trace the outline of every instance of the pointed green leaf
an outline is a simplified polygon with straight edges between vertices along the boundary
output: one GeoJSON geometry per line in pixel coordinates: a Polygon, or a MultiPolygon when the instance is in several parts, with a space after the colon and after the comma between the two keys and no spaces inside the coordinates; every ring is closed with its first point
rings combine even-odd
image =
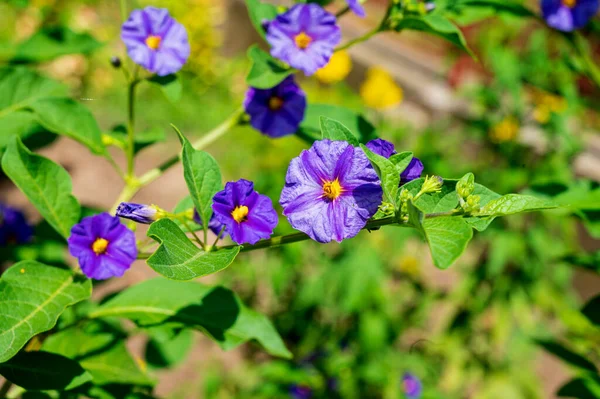
{"type": "Polygon", "coordinates": [[[65,27],[56,26],[52,27],[44,27],[26,40],[18,45],[13,60],[21,62],[41,62],[50,60],[64,55],[81,53],[88,54],[100,47],[100,43],[87,33],[76,33],[65,27]]]}
{"type": "Polygon", "coordinates": [[[557,397],[563,397],[581,399],[596,399],[600,398],[600,378],[591,376],[587,377],[576,378],[568,382],[559,389],[557,393],[557,397]]]}
{"type": "Polygon", "coordinates": [[[592,299],[583,307],[582,312],[593,324],[600,326],[600,294],[592,299]]]}
{"type": "Polygon", "coordinates": [[[0,280],[0,362],[4,362],[13,356],[34,336],[40,333],[51,329],[56,323],[58,318],[67,307],[90,297],[91,293],[91,281],[80,275],[75,275],[71,271],[48,266],[34,261],[23,261],[14,265],[3,274],[0,280]]]}
{"type": "Polygon", "coordinates": [[[304,140],[310,143],[316,140],[320,140],[322,136],[320,122],[320,118],[323,116],[334,119],[348,128],[356,137],[359,142],[364,143],[376,138],[375,130],[374,126],[361,115],[345,107],[328,104],[309,103],[307,106],[305,116],[300,125],[297,135],[304,140]]]}
{"type": "Polygon", "coordinates": [[[183,147],[182,157],[182,161],[184,169],[184,177],[194,204],[206,230],[210,221],[213,212],[212,207],[214,195],[223,189],[221,173],[218,165],[216,161],[211,155],[206,152],[194,149],[187,139],[177,130],[183,147]]]}
{"type": "Polygon", "coordinates": [[[194,282],[179,282],[158,278],[143,282],[125,290],[89,314],[89,318],[109,317],[116,316],[130,319],[142,326],[153,326],[168,322],[191,328],[199,329],[218,342],[220,346],[227,350],[235,347],[254,338],[272,355],[288,358],[292,357],[271,322],[263,315],[246,307],[232,291],[221,287],[210,287],[194,282]]]}
{"type": "Polygon", "coordinates": [[[395,167],[398,173],[400,174],[405,171],[405,170],[413,159],[413,152],[402,152],[397,154],[393,154],[389,159],[395,167]]]}
{"type": "Polygon", "coordinates": [[[70,176],[63,168],[52,161],[29,151],[23,144],[19,138],[15,136],[9,144],[2,158],[2,169],[18,188],[22,191],[50,225],[65,238],[69,236],[71,228],[79,220],[80,212],[80,205],[72,194],[72,184],[70,176]]]}
{"type": "Polygon", "coordinates": [[[66,136],[77,141],[86,146],[93,152],[97,154],[104,154],[106,150],[102,142],[100,129],[95,119],[89,110],[84,106],[72,99],[66,98],[47,98],[32,102],[29,106],[37,116],[38,122],[49,131],[66,136]]]}
{"type": "Polygon", "coordinates": [[[168,219],[161,219],[151,225],[147,235],[161,244],[154,254],[146,261],[155,271],[168,278],[175,280],[189,280],[215,273],[224,269],[230,265],[240,251],[240,247],[219,250],[214,252],[205,252],[194,245],[180,228],[172,221],[168,219]]]}
{"type": "Polygon", "coordinates": [[[23,388],[30,390],[69,390],[81,385],[92,380],[92,376],[76,361],[63,356],[47,352],[39,351],[33,351],[31,352],[22,352],[11,358],[8,362],[0,363],[0,374],[13,383],[23,388]]]}
{"type": "Polygon", "coordinates": [[[79,328],[70,328],[52,335],[43,343],[43,350],[77,360],[84,369],[91,374],[94,385],[112,384],[154,385],[154,381],[143,371],[129,353],[122,338],[109,333],[92,333],[79,328]]]}
{"type": "Polygon", "coordinates": [[[268,3],[264,3],[258,0],[246,0],[247,7],[249,16],[252,23],[257,32],[261,35],[261,37],[265,38],[265,31],[263,27],[263,23],[272,20],[278,15],[276,6],[268,3]]]}
{"type": "Polygon", "coordinates": [[[595,365],[589,360],[585,357],[572,351],[561,344],[557,342],[549,340],[543,340],[539,339],[534,341],[541,346],[547,351],[556,356],[562,360],[576,367],[586,371],[590,371],[596,374],[598,371],[595,365]]]}
{"type": "Polygon", "coordinates": [[[349,129],[339,122],[327,117],[322,116],[320,119],[320,123],[322,135],[322,139],[328,139],[334,141],[345,141],[349,143],[354,146],[358,146],[359,144],[356,138],[349,129]]]}
{"type": "Polygon", "coordinates": [[[487,203],[477,214],[477,216],[505,216],[525,212],[529,212],[547,209],[557,208],[555,204],[547,200],[525,195],[513,194],[508,194],[487,203]]]}
{"type": "Polygon", "coordinates": [[[386,158],[376,154],[367,148],[364,144],[359,144],[365,153],[371,164],[380,178],[383,191],[389,203],[396,204],[400,181],[400,175],[392,162],[386,158]]]}
{"type": "Polygon", "coordinates": [[[268,89],[277,85],[294,72],[294,70],[288,67],[283,66],[280,62],[267,53],[262,50],[255,45],[252,45],[248,51],[248,56],[252,62],[252,67],[246,79],[247,84],[251,87],[262,89],[268,89]]]}

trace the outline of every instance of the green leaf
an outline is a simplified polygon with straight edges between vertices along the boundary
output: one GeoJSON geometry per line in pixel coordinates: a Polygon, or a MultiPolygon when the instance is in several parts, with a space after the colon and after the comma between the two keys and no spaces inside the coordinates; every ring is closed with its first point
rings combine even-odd
{"type": "Polygon", "coordinates": [[[400,176],[394,164],[386,158],[374,153],[363,144],[360,145],[373,167],[380,178],[383,191],[390,203],[395,204],[397,203],[397,195],[399,190],[400,176]]]}
{"type": "Polygon", "coordinates": [[[288,67],[284,66],[277,60],[259,48],[255,44],[248,49],[248,56],[252,62],[252,67],[246,79],[246,83],[251,87],[262,89],[268,89],[277,85],[290,75],[294,73],[294,70],[288,67]]]}
{"type": "Polygon", "coordinates": [[[87,33],[76,33],[65,27],[44,27],[25,41],[18,45],[13,60],[19,62],[39,62],[48,61],[63,55],[83,53],[81,54],[88,54],[101,47],[100,43],[87,33]]]}
{"type": "MultiPolygon", "coordinates": [[[[66,97],[68,93],[67,87],[55,81],[44,77],[24,67],[2,67],[0,70],[0,120],[11,113],[26,109],[30,104],[42,98],[55,97],[66,97]]],[[[14,133],[9,131],[3,131],[3,135],[14,133]]]]}
{"type": "Polygon", "coordinates": [[[32,153],[23,145],[19,138],[15,136],[8,146],[2,158],[2,167],[5,173],[13,182],[27,197],[51,226],[65,238],[69,236],[71,228],[79,220],[80,212],[80,205],[71,193],[72,189],[71,178],[63,168],[47,158],[32,153]]]}
{"type": "Polygon", "coordinates": [[[203,223],[205,231],[207,229],[213,212],[212,207],[214,195],[223,189],[221,173],[218,165],[216,161],[211,155],[206,152],[194,149],[187,139],[177,130],[183,148],[182,155],[182,161],[184,169],[184,177],[197,211],[203,223]]]}
{"type": "Polygon", "coordinates": [[[17,111],[6,114],[4,117],[0,117],[0,126],[2,126],[3,134],[0,134],[0,149],[5,148],[8,144],[13,135],[17,135],[23,139],[23,140],[38,133],[42,133],[51,134],[38,123],[36,115],[32,112],[23,110],[24,111],[17,111]]]}
{"type": "Polygon", "coordinates": [[[534,17],[537,15],[522,4],[509,0],[459,0],[455,3],[457,7],[473,7],[490,8],[497,12],[506,13],[521,17],[534,17]]]}
{"type": "Polygon", "coordinates": [[[91,281],[80,275],[74,275],[71,271],[48,266],[34,261],[23,261],[14,265],[5,272],[0,279],[0,362],[6,361],[12,357],[34,336],[42,332],[50,330],[55,325],[60,314],[68,307],[90,297],[91,293],[91,281]]]}
{"type": "Polygon", "coordinates": [[[420,31],[436,35],[454,44],[471,55],[473,57],[475,57],[468,45],[460,29],[444,16],[435,13],[421,16],[407,16],[403,18],[395,28],[397,31],[406,30],[404,29],[420,31]]]}
{"type": "Polygon", "coordinates": [[[600,398],[600,382],[597,376],[595,379],[591,377],[587,378],[583,377],[581,378],[576,378],[568,382],[559,389],[557,393],[557,397],[564,397],[580,399],[596,399],[600,398]]]}
{"type": "Polygon", "coordinates": [[[327,117],[322,116],[320,119],[321,130],[323,139],[328,139],[334,141],[345,141],[349,143],[354,146],[358,146],[359,142],[349,129],[339,122],[334,120],[327,117]]]}
{"type": "Polygon", "coordinates": [[[187,356],[193,345],[193,330],[186,329],[173,333],[172,328],[157,327],[149,330],[150,339],[146,346],[145,358],[149,365],[156,368],[171,368],[183,362],[187,356]]]}
{"type": "Polygon", "coordinates": [[[600,326],[600,294],[592,299],[583,307],[582,312],[593,324],[600,326]]]}
{"type": "Polygon", "coordinates": [[[477,216],[505,216],[525,212],[529,212],[547,209],[557,208],[555,204],[547,200],[525,195],[512,194],[508,194],[487,203],[477,214],[477,216]]]}
{"type": "Polygon", "coordinates": [[[393,154],[389,159],[395,167],[399,175],[400,174],[405,171],[405,170],[413,159],[413,152],[401,152],[403,153],[393,154]]]}
{"type": "Polygon", "coordinates": [[[320,119],[323,116],[333,119],[347,127],[356,137],[359,142],[364,143],[376,138],[375,130],[374,126],[361,115],[347,108],[329,104],[318,104],[308,103],[305,116],[300,125],[297,135],[310,143],[316,140],[320,140],[322,136],[321,130],[320,119]]]}
{"type": "Polygon", "coordinates": [[[166,323],[173,323],[203,331],[216,341],[225,349],[230,349],[255,338],[272,355],[288,358],[291,356],[272,324],[265,316],[246,307],[233,292],[222,287],[210,287],[194,282],[178,282],[160,278],[156,278],[136,285],[125,290],[89,314],[89,318],[109,317],[116,316],[130,319],[142,326],[154,326],[166,323]]]}
{"type": "Polygon", "coordinates": [[[29,106],[35,113],[40,124],[47,129],[55,133],[67,136],[85,145],[93,152],[97,154],[104,154],[106,151],[102,141],[100,129],[95,119],[89,110],[78,102],[68,98],[47,98],[32,102],[29,106]]]}
{"type": "Polygon", "coordinates": [[[277,9],[274,5],[262,2],[258,0],[246,0],[246,4],[248,9],[248,13],[251,21],[255,29],[261,35],[264,40],[266,33],[263,27],[264,22],[273,20],[277,15],[277,9]]]}
{"type": "Polygon", "coordinates": [[[163,76],[154,75],[146,80],[153,84],[159,86],[165,96],[170,102],[174,103],[178,102],[181,98],[183,90],[183,86],[178,76],[174,74],[163,76]]]}
{"type": "Polygon", "coordinates": [[[43,350],[71,358],[79,361],[80,365],[92,375],[94,385],[110,384],[122,384],[153,385],[154,381],[143,371],[129,353],[122,338],[110,333],[85,331],[81,328],[69,328],[52,335],[43,344],[43,350]]]}
{"type": "Polygon", "coordinates": [[[204,252],[193,244],[184,233],[171,219],[161,219],[151,225],[147,235],[161,244],[152,256],[147,260],[148,265],[161,275],[174,280],[189,280],[218,272],[228,267],[240,251],[240,246],[228,249],[223,249],[213,252],[204,252]]]}
{"type": "Polygon", "coordinates": [[[536,343],[541,346],[547,351],[573,366],[577,367],[583,370],[588,371],[595,373],[598,371],[595,365],[589,360],[583,356],[576,353],[567,348],[561,344],[557,342],[548,340],[535,340],[536,343]]]}
{"type": "Polygon", "coordinates": [[[18,354],[5,363],[0,363],[0,374],[13,383],[23,388],[30,390],[69,390],[81,385],[92,380],[92,376],[76,361],[63,356],[47,352],[39,351],[33,351],[31,352],[22,352],[18,354]]]}

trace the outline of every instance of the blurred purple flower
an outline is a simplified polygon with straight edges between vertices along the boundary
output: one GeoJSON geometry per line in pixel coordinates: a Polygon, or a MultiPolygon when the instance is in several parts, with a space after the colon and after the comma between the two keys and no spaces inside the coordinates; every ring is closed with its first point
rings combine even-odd
{"type": "Polygon", "coordinates": [[[303,385],[299,385],[295,384],[291,385],[289,389],[290,397],[294,399],[310,399],[312,396],[312,392],[311,388],[303,385]]]}
{"type": "Polygon", "coordinates": [[[549,26],[558,30],[568,32],[584,27],[596,13],[599,7],[599,0],[541,0],[541,9],[543,17],[549,26]]]}
{"type": "Polygon", "coordinates": [[[236,244],[254,244],[261,239],[266,239],[270,237],[278,222],[278,216],[273,207],[271,199],[254,191],[254,183],[245,179],[241,179],[235,182],[229,182],[225,184],[225,189],[217,193],[213,199],[213,210],[217,221],[225,225],[226,230],[236,244]]]}
{"type": "Polygon", "coordinates": [[[317,4],[312,3],[308,4],[296,4],[286,12],[278,16],[269,24],[266,37],[271,47],[271,55],[285,62],[294,68],[301,70],[308,76],[313,74],[328,63],[333,53],[334,49],[341,39],[340,29],[337,25],[335,16],[329,13],[317,4]]]}
{"type": "Polygon", "coordinates": [[[366,14],[364,9],[359,0],[346,0],[350,9],[356,14],[361,17],[365,17],[366,14]]]}
{"type": "MultiPolygon", "coordinates": [[[[215,215],[214,211],[209,222],[208,227],[215,235],[219,235],[224,225],[224,224],[218,221],[215,216],[215,215]]],[[[193,218],[194,222],[198,224],[199,225],[203,225],[202,219],[196,209],[194,209],[194,214],[193,218]]],[[[225,231],[221,234],[221,238],[222,238],[227,234],[225,231]]]]}
{"type": "Polygon", "coordinates": [[[284,214],[294,228],[308,234],[313,240],[324,243],[334,240],[339,241],[356,236],[376,212],[382,201],[382,191],[379,179],[362,150],[342,141],[323,140],[315,142],[309,150],[305,150],[297,157],[292,160],[287,172],[285,185],[281,195],[280,202],[284,209],[284,214]]]}
{"type": "Polygon", "coordinates": [[[114,217],[105,212],[97,215],[83,218],[81,222],[73,227],[68,241],[69,251],[72,256],[77,257],[82,271],[87,277],[99,280],[122,276],[135,260],[138,252],[134,233],[121,223],[119,217],[114,217]]]}
{"type": "Polygon", "coordinates": [[[247,92],[244,102],[244,107],[250,118],[250,122],[253,127],[259,131],[271,137],[280,137],[295,133],[304,117],[306,108],[306,96],[302,89],[295,82],[293,76],[289,76],[278,85],[270,89],[258,89],[250,87],[247,92]]]}
{"type": "Polygon", "coordinates": [[[22,212],[16,209],[6,205],[0,204],[0,246],[5,246],[9,244],[22,244],[28,242],[32,237],[33,233],[33,229],[27,222],[22,212]]]}
{"type": "Polygon", "coordinates": [[[139,10],[134,10],[122,26],[121,37],[127,48],[128,55],[135,63],[160,76],[165,76],[179,71],[186,62],[190,54],[190,46],[187,33],[183,25],[170,16],[168,10],[150,7],[139,10]]]}
{"type": "MultiPolygon", "coordinates": [[[[379,138],[369,141],[366,145],[371,151],[383,157],[388,158],[397,153],[395,150],[394,145],[388,141],[379,138]]],[[[401,184],[404,184],[413,180],[420,178],[424,168],[423,163],[418,158],[414,157],[404,171],[400,174],[401,180],[401,184]]]]}
{"type": "Polygon", "coordinates": [[[422,383],[418,377],[410,373],[405,373],[402,378],[403,389],[407,399],[419,399],[422,394],[422,383]]]}

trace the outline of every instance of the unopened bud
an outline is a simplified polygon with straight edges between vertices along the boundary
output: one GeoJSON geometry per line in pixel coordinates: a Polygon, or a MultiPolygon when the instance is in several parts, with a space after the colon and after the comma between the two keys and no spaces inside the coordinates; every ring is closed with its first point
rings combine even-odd
{"type": "Polygon", "coordinates": [[[116,69],[120,68],[122,64],[120,57],[114,56],[110,58],[110,62],[112,66],[116,69]]]}
{"type": "Polygon", "coordinates": [[[473,173],[467,173],[458,181],[456,186],[456,190],[459,196],[464,199],[470,196],[473,192],[475,187],[474,184],[474,177],[473,173]]]}
{"type": "Polygon", "coordinates": [[[480,203],[481,197],[478,195],[471,195],[466,199],[467,206],[470,211],[477,210],[480,208],[480,203]]]}
{"type": "Polygon", "coordinates": [[[424,194],[427,193],[433,193],[441,191],[441,190],[443,183],[443,179],[439,176],[434,176],[436,175],[432,176],[427,176],[420,191],[420,192],[424,194]]]}

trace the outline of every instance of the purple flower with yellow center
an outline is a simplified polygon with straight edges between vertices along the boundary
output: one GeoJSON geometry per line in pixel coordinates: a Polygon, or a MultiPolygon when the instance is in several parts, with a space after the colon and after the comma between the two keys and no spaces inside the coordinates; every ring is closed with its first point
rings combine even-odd
{"type": "Polygon", "coordinates": [[[138,223],[146,224],[150,224],[166,215],[162,209],[154,205],[149,205],[123,202],[117,207],[116,216],[132,220],[138,223]]]}
{"type": "Polygon", "coordinates": [[[402,378],[403,391],[408,399],[419,399],[422,394],[422,383],[418,377],[410,373],[405,373],[402,378]]]}
{"type": "Polygon", "coordinates": [[[27,222],[23,213],[16,209],[6,205],[0,204],[0,246],[5,246],[9,244],[22,244],[28,242],[32,237],[33,233],[33,229],[27,222]]]}
{"type": "Polygon", "coordinates": [[[360,0],[346,0],[349,8],[357,15],[361,17],[365,17],[366,14],[364,9],[360,2],[360,0]]]}
{"type": "Polygon", "coordinates": [[[225,230],[237,244],[254,244],[260,240],[269,238],[278,222],[278,216],[269,197],[260,194],[254,190],[254,183],[244,179],[226,183],[225,188],[213,196],[213,209],[216,221],[225,225],[225,230]]]}
{"type": "MultiPolygon", "coordinates": [[[[208,227],[215,235],[219,235],[221,233],[222,229],[224,226],[224,224],[218,221],[216,217],[214,211],[209,222],[208,227]]],[[[194,222],[198,224],[199,225],[203,225],[202,219],[196,209],[194,209],[193,218],[194,222]]],[[[221,237],[224,237],[226,235],[226,231],[221,234],[221,237]]]]}
{"type": "MultiPolygon", "coordinates": [[[[423,163],[418,158],[414,157],[404,171],[400,174],[401,180],[401,184],[404,184],[413,180],[420,178],[424,168],[423,163]]],[[[368,142],[366,145],[371,151],[383,157],[388,158],[397,153],[392,143],[383,139],[375,139],[368,142]]]]}
{"type": "Polygon", "coordinates": [[[186,62],[190,54],[190,47],[187,33],[184,26],[171,17],[167,9],[161,9],[153,7],[147,7],[140,10],[134,10],[122,26],[121,37],[127,48],[128,55],[135,63],[160,76],[172,74],[180,70],[186,62]]]}
{"type": "Polygon", "coordinates": [[[549,26],[558,30],[568,32],[584,27],[597,12],[599,7],[599,0],[541,0],[541,9],[543,17],[549,26]]]}
{"type": "Polygon", "coordinates": [[[376,212],[382,201],[382,191],[379,179],[362,149],[356,148],[344,141],[321,140],[314,143],[310,149],[302,151],[300,155],[292,160],[287,172],[285,185],[281,195],[280,202],[284,209],[284,214],[294,228],[308,234],[313,240],[324,243],[334,240],[338,242],[356,236],[376,212]]]}
{"type": "Polygon", "coordinates": [[[312,3],[308,4],[296,4],[286,12],[278,16],[268,24],[266,38],[271,46],[271,55],[279,59],[293,67],[303,71],[308,77],[327,64],[333,53],[334,49],[341,40],[341,34],[340,29],[337,25],[335,16],[329,13],[317,4],[312,3]]]}
{"type": "Polygon", "coordinates": [[[246,112],[250,117],[250,122],[253,127],[259,131],[271,137],[280,137],[295,133],[304,117],[306,108],[306,96],[302,89],[295,82],[293,76],[289,76],[278,85],[270,89],[258,89],[250,87],[247,92],[244,102],[244,107],[246,112]]]}
{"type": "Polygon", "coordinates": [[[107,212],[84,218],[72,228],[68,243],[70,254],[78,259],[82,271],[87,277],[99,280],[122,276],[135,260],[138,252],[134,233],[121,223],[119,218],[111,216],[107,212]]]}

